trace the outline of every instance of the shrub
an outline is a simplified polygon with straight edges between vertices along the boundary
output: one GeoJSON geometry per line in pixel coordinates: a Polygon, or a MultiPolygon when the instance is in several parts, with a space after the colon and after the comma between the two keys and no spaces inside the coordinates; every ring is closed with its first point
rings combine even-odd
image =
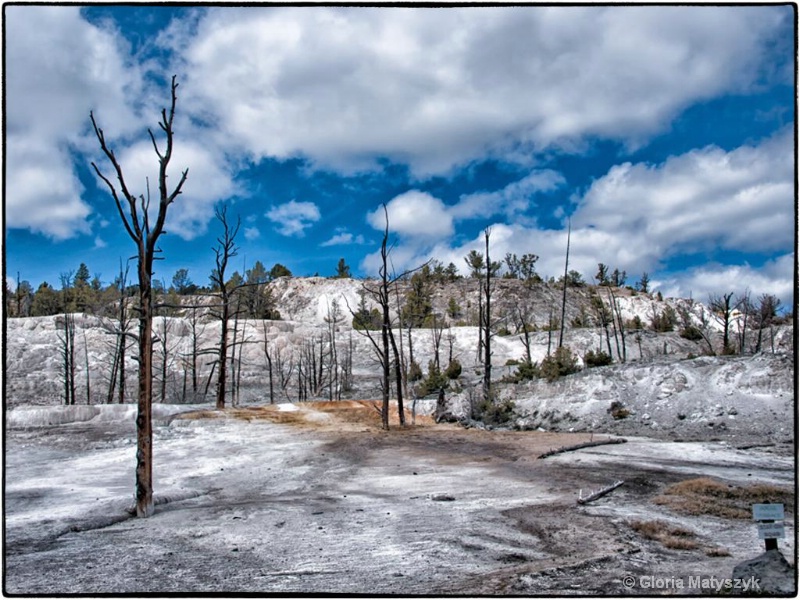
{"type": "Polygon", "coordinates": [[[625,328],[629,330],[641,330],[645,328],[641,319],[637,314],[631,319],[627,320],[625,323],[625,328]]]}
{"type": "Polygon", "coordinates": [[[692,325],[688,325],[680,330],[679,334],[681,338],[693,341],[698,341],[703,339],[703,336],[700,330],[696,327],[692,325]]]}
{"type": "Polygon", "coordinates": [[[630,415],[630,410],[625,407],[624,404],[618,401],[613,401],[609,407],[608,411],[614,419],[619,420],[626,418],[630,415]]]}
{"type": "Polygon", "coordinates": [[[610,365],[613,361],[611,356],[600,349],[596,352],[590,349],[584,356],[584,363],[587,368],[597,367],[610,365]]]}
{"type": "Polygon", "coordinates": [[[677,316],[674,309],[670,306],[666,306],[661,313],[655,313],[651,318],[651,328],[657,332],[669,332],[673,331],[677,323],[677,316]]]}
{"type": "Polygon", "coordinates": [[[433,360],[430,360],[428,367],[428,376],[421,384],[421,391],[423,391],[422,395],[432,394],[440,389],[448,387],[449,383],[448,377],[437,368],[433,360]]]}
{"type": "Polygon", "coordinates": [[[497,331],[497,335],[502,337],[506,337],[511,335],[511,331],[505,326],[501,326],[497,331]]]}
{"type": "Polygon", "coordinates": [[[523,361],[517,363],[518,367],[516,371],[510,376],[509,380],[513,383],[520,383],[524,381],[530,380],[541,377],[541,372],[538,363],[523,361]]]}
{"type": "Polygon", "coordinates": [[[450,361],[445,372],[446,377],[451,380],[457,379],[460,375],[462,371],[462,367],[460,363],[456,358],[450,361]]]}
{"type": "Polygon", "coordinates": [[[408,375],[408,380],[413,382],[418,381],[422,379],[423,375],[421,368],[417,362],[412,360],[409,366],[408,375]]]}
{"type": "Polygon", "coordinates": [[[546,378],[550,383],[559,378],[579,371],[577,359],[569,348],[565,346],[561,346],[552,354],[546,357],[542,362],[539,368],[541,375],[546,378]]]}
{"type": "Polygon", "coordinates": [[[515,406],[514,401],[507,399],[498,402],[491,400],[482,400],[477,407],[477,418],[487,424],[500,425],[507,423],[512,417],[515,406]]]}

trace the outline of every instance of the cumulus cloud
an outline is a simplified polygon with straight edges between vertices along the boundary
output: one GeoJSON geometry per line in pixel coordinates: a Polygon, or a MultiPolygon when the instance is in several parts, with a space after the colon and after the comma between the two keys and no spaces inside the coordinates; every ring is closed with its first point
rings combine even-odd
{"type": "MultiPolygon", "coordinates": [[[[473,249],[483,251],[483,235],[455,249],[449,248],[450,238],[456,233],[455,223],[465,220],[490,218],[497,215],[505,215],[507,219],[514,222],[515,226],[507,226],[501,223],[495,225],[492,246],[502,249],[503,256],[506,251],[519,252],[511,247],[530,246],[530,240],[525,238],[530,230],[521,225],[534,226],[534,220],[526,216],[528,210],[534,206],[534,197],[554,190],[565,183],[563,175],[551,170],[534,170],[523,178],[495,191],[464,195],[453,205],[447,205],[441,200],[426,192],[411,190],[392,199],[387,205],[390,232],[399,235],[400,243],[392,247],[393,259],[397,267],[404,269],[433,257],[448,263],[452,261],[460,267],[464,254],[473,249]]],[[[385,224],[384,210],[380,208],[368,214],[367,220],[375,229],[383,231],[385,224]]],[[[376,272],[380,262],[379,252],[366,257],[361,266],[369,272],[376,272]]],[[[523,252],[534,252],[529,248],[523,252]]]]}
{"type": "Polygon", "coordinates": [[[327,247],[339,245],[352,245],[350,244],[362,245],[366,243],[364,236],[360,234],[354,236],[352,233],[345,231],[341,231],[333,236],[328,240],[320,244],[321,247],[327,247]]]}
{"type": "MultiPolygon", "coordinates": [[[[671,157],[661,164],[627,163],[613,167],[580,197],[571,219],[570,266],[590,281],[600,261],[628,272],[631,279],[646,271],[651,274],[664,268],[671,258],[700,253],[711,255],[719,250],[772,254],[794,248],[794,197],[793,134],[788,128],[763,141],[728,151],[712,146],[671,157]]],[[[720,265],[691,271],[685,276],[674,275],[660,283],[675,294],[699,290],[739,289],[744,281],[754,290],[775,293],[786,299],[793,273],[788,256],[757,270],[747,265],[720,265]]],[[[517,218],[491,225],[490,252],[493,260],[502,260],[506,252],[538,254],[537,272],[551,277],[563,273],[567,239],[567,228],[545,229],[517,218]]],[[[485,251],[482,231],[476,231],[466,242],[447,234],[448,226],[437,239],[400,236],[400,242],[392,251],[397,268],[409,268],[433,257],[446,264],[452,262],[465,274],[464,257],[470,250],[485,251]]],[[[449,208],[433,197],[425,200],[451,218],[470,214],[497,215],[504,211],[477,204],[470,208],[472,197],[449,208]]],[[[476,196],[493,199],[504,207],[504,199],[516,197],[508,188],[476,196]]],[[[376,273],[379,257],[372,253],[361,265],[368,273],[376,273]]],[[[553,187],[561,184],[558,175],[549,175],[553,187]]],[[[414,221],[409,219],[406,226],[412,228],[414,221]]],[[[527,186],[512,184],[511,189],[527,186]]]]}
{"type": "MultiPolygon", "coordinates": [[[[89,122],[90,110],[119,158],[132,191],[146,195],[145,176],[149,176],[152,194],[157,192],[157,161],[146,133],[147,127],[160,134],[157,123],[162,108],[169,103],[168,92],[147,78],[151,63],[134,61],[121,33],[108,21],[99,26],[83,20],[79,7],[57,6],[18,6],[7,8],[8,33],[6,43],[7,128],[6,153],[9,167],[6,193],[7,227],[28,229],[58,240],[91,233],[93,207],[86,201],[86,191],[76,175],[76,163],[94,160],[109,175],[110,169],[100,151],[89,122]]],[[[176,120],[177,139],[170,182],[177,183],[179,171],[189,166],[190,176],[179,199],[170,209],[169,230],[188,240],[203,232],[213,213],[213,203],[238,193],[220,146],[214,143],[214,133],[201,130],[184,109],[181,97],[176,120]],[[203,139],[203,145],[186,140],[203,139]]]]}
{"type": "Polygon", "coordinates": [[[244,231],[244,235],[246,240],[251,241],[260,238],[260,230],[256,227],[245,227],[244,231]]]}
{"type": "Polygon", "coordinates": [[[793,13],[786,7],[506,7],[442,9],[373,9],[336,7],[211,9],[173,42],[181,51],[180,66],[190,82],[187,101],[194,111],[216,121],[231,145],[255,158],[305,156],[321,166],[347,171],[374,167],[379,156],[408,164],[418,176],[441,173],[488,155],[525,157],[547,147],[577,148],[588,139],[599,136],[637,144],[666,129],[671,120],[689,104],[730,92],[747,92],[767,76],[776,76],[765,55],[783,28],[791,27],[793,13]]]}
{"type": "Polygon", "coordinates": [[[310,227],[316,222],[320,220],[321,216],[319,209],[313,202],[299,202],[292,200],[288,202],[277,206],[273,205],[269,211],[264,215],[277,225],[276,231],[282,235],[289,237],[291,236],[304,237],[306,229],[310,227]]]}
{"type": "Polygon", "coordinates": [[[7,137],[6,222],[7,227],[28,229],[56,240],[68,239],[80,233],[89,233],[90,227],[87,218],[91,213],[91,207],[81,199],[83,187],[73,170],[69,152],[32,137],[14,134],[7,137]]]}
{"type": "Polygon", "coordinates": [[[482,218],[488,218],[498,214],[505,214],[509,219],[526,212],[534,206],[533,199],[534,194],[550,192],[556,189],[565,183],[564,177],[558,172],[548,169],[533,171],[520,180],[512,183],[498,191],[476,193],[462,196],[457,204],[448,210],[449,214],[455,219],[482,218]]]}
{"type": "Polygon", "coordinates": [[[692,297],[702,302],[706,302],[710,295],[732,292],[739,296],[748,290],[757,296],[764,294],[773,294],[781,299],[784,306],[791,307],[794,300],[794,255],[786,254],[768,262],[760,268],[753,267],[748,264],[740,265],[729,265],[711,264],[692,269],[684,273],[670,275],[653,281],[653,286],[661,291],[665,296],[680,297],[692,297]]]}
{"type": "Polygon", "coordinates": [[[389,231],[406,238],[427,239],[436,239],[452,235],[454,231],[453,220],[444,203],[439,199],[426,192],[412,190],[395,197],[386,204],[386,214],[382,206],[366,215],[368,223],[378,230],[383,231],[386,225],[386,216],[388,215],[389,231]]]}
{"type": "Polygon", "coordinates": [[[55,239],[65,239],[90,230],[87,220],[92,208],[80,198],[84,190],[75,173],[72,150],[86,148],[91,141],[87,135],[89,111],[93,109],[103,114],[107,125],[121,134],[129,133],[141,122],[129,100],[141,93],[140,70],[126,62],[114,36],[89,24],[81,18],[79,7],[55,6],[8,6],[6,10],[5,80],[6,88],[6,154],[8,162],[6,189],[6,227],[26,228],[55,239]]]}
{"type": "Polygon", "coordinates": [[[678,253],[707,252],[716,248],[754,252],[771,252],[787,248],[793,243],[794,185],[793,138],[791,131],[787,129],[757,145],[741,147],[727,152],[713,145],[667,159],[663,164],[656,165],[627,163],[613,167],[605,176],[595,182],[581,200],[573,217],[573,226],[606,233],[609,237],[605,252],[623,262],[653,264],[678,253]]]}

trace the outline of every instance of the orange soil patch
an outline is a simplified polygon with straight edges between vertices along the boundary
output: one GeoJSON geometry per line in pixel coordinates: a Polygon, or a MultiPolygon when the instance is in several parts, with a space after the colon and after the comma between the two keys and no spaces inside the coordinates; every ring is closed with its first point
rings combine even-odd
{"type": "MultiPolygon", "coordinates": [[[[362,428],[381,429],[380,400],[343,400],[341,401],[321,401],[301,402],[292,404],[294,410],[281,410],[280,405],[268,405],[233,408],[228,408],[221,410],[202,410],[183,413],[176,418],[184,419],[206,419],[229,418],[251,421],[263,420],[280,424],[297,425],[324,429],[358,426],[362,428]]],[[[400,427],[396,402],[391,402],[390,407],[390,427],[400,427]]],[[[415,422],[417,426],[434,425],[432,417],[425,415],[416,415],[415,422]]],[[[406,424],[411,424],[412,418],[409,410],[405,410],[406,424]]]]}

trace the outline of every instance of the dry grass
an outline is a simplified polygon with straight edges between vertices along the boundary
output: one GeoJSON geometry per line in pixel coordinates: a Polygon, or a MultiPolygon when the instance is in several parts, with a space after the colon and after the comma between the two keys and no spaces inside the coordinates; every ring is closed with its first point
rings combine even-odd
{"type": "Polygon", "coordinates": [[[639,521],[637,520],[630,523],[632,528],[646,538],[660,542],[665,548],[684,550],[693,550],[698,548],[698,543],[693,540],[695,534],[693,531],[661,521],[639,521]]]}
{"type": "Polygon", "coordinates": [[[726,557],[731,556],[730,552],[726,549],[721,547],[710,547],[705,550],[705,554],[710,557],[726,557]]]}
{"type": "Polygon", "coordinates": [[[790,509],[793,502],[793,494],[789,489],[767,484],[756,484],[744,487],[729,485],[711,478],[703,477],[680,482],[667,487],[662,494],[653,499],[656,504],[663,505],[679,513],[690,515],[710,515],[732,519],[750,519],[752,515],[751,505],[757,503],[782,503],[790,509]]]}
{"type": "MultiPolygon", "coordinates": [[[[227,408],[222,411],[210,410],[193,411],[181,414],[177,418],[190,420],[228,418],[250,421],[267,421],[278,424],[299,425],[314,428],[355,428],[381,429],[380,400],[343,400],[341,401],[321,401],[301,402],[294,404],[297,410],[279,410],[278,405],[267,405],[238,408],[227,408]]],[[[395,428],[399,427],[399,419],[396,402],[390,404],[390,427],[395,428]]],[[[428,415],[416,415],[416,425],[433,425],[433,419],[428,415]]],[[[406,410],[406,424],[411,423],[410,411],[406,410]]]]}

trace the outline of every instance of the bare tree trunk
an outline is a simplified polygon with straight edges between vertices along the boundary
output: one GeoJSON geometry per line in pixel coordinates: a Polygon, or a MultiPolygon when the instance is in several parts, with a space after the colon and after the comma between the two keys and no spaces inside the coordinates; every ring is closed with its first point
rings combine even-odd
{"type": "Polygon", "coordinates": [[[212,275],[212,279],[219,290],[221,302],[219,317],[221,324],[221,329],[218,353],[218,377],[216,387],[216,409],[225,409],[225,404],[227,381],[228,324],[230,307],[230,295],[231,291],[227,289],[225,277],[226,268],[230,259],[238,254],[235,243],[235,239],[240,226],[240,219],[237,219],[236,225],[232,227],[227,221],[227,206],[216,210],[216,216],[223,228],[222,236],[217,238],[218,246],[214,248],[216,268],[212,275]]]}
{"type": "Polygon", "coordinates": [[[85,327],[83,331],[84,350],[85,358],[86,380],[86,391],[87,405],[91,405],[91,377],[89,367],[88,346],[85,327]]]}
{"type": "Polygon", "coordinates": [[[273,369],[272,358],[269,347],[268,334],[266,321],[262,319],[263,343],[263,347],[266,365],[268,371],[269,381],[269,390],[270,404],[274,404],[274,386],[273,369]]]}
{"type": "Polygon", "coordinates": [[[75,382],[75,330],[74,315],[70,312],[69,299],[68,293],[72,286],[72,272],[65,273],[60,276],[62,286],[63,306],[63,337],[59,336],[61,340],[61,352],[63,360],[64,380],[64,399],[65,405],[73,405],[76,403],[75,382]]]}
{"type": "Polygon", "coordinates": [[[492,367],[491,360],[491,287],[492,265],[489,252],[489,243],[491,231],[488,227],[484,232],[486,255],[486,277],[484,293],[485,295],[485,315],[483,320],[484,362],[484,368],[483,391],[484,400],[488,403],[492,401],[491,376],[492,367]]]}
{"type": "Polygon", "coordinates": [[[517,305],[517,312],[521,329],[523,333],[523,343],[525,350],[526,364],[532,364],[531,348],[531,344],[529,332],[529,325],[520,307],[517,305]]]}
{"type": "Polygon", "coordinates": [[[622,327],[621,321],[618,328],[617,324],[617,316],[618,316],[615,298],[609,285],[607,288],[609,297],[609,301],[611,308],[612,325],[615,339],[615,346],[617,351],[617,355],[621,362],[625,363],[625,357],[620,346],[619,335],[619,331],[622,327]]]}
{"type": "Polygon", "coordinates": [[[563,341],[565,322],[566,298],[567,289],[569,256],[571,232],[571,218],[568,227],[568,233],[565,268],[563,284],[562,303],[559,341],[558,348],[562,347],[563,341]]]}
{"type": "Polygon", "coordinates": [[[403,402],[403,377],[399,352],[392,329],[389,329],[389,336],[394,356],[395,370],[397,393],[398,411],[399,423],[401,427],[406,425],[403,402]]]}
{"type": "Polygon", "coordinates": [[[164,154],[160,152],[154,134],[148,131],[159,162],[159,203],[156,221],[152,228],[148,210],[150,206],[149,188],[147,198],[140,196],[140,202],[129,192],[120,166],[113,151],[107,147],[103,131],[97,125],[91,112],[90,117],[96,136],[105,155],[114,167],[121,193],[128,206],[127,216],[114,184],[100,172],[96,164],[92,163],[96,173],[107,185],[113,198],[126,231],[137,246],[139,290],[139,383],[137,427],[136,507],[138,517],[150,516],[154,509],[152,482],[152,354],[152,322],[153,314],[151,282],[154,256],[157,251],[157,242],[163,231],[168,207],[179,195],[188,175],[188,170],[184,170],[177,185],[170,194],[167,189],[167,172],[173,149],[173,121],[175,112],[177,83],[174,75],[171,84],[171,109],[162,111],[162,120],[159,124],[166,137],[166,148],[164,154]]]}

